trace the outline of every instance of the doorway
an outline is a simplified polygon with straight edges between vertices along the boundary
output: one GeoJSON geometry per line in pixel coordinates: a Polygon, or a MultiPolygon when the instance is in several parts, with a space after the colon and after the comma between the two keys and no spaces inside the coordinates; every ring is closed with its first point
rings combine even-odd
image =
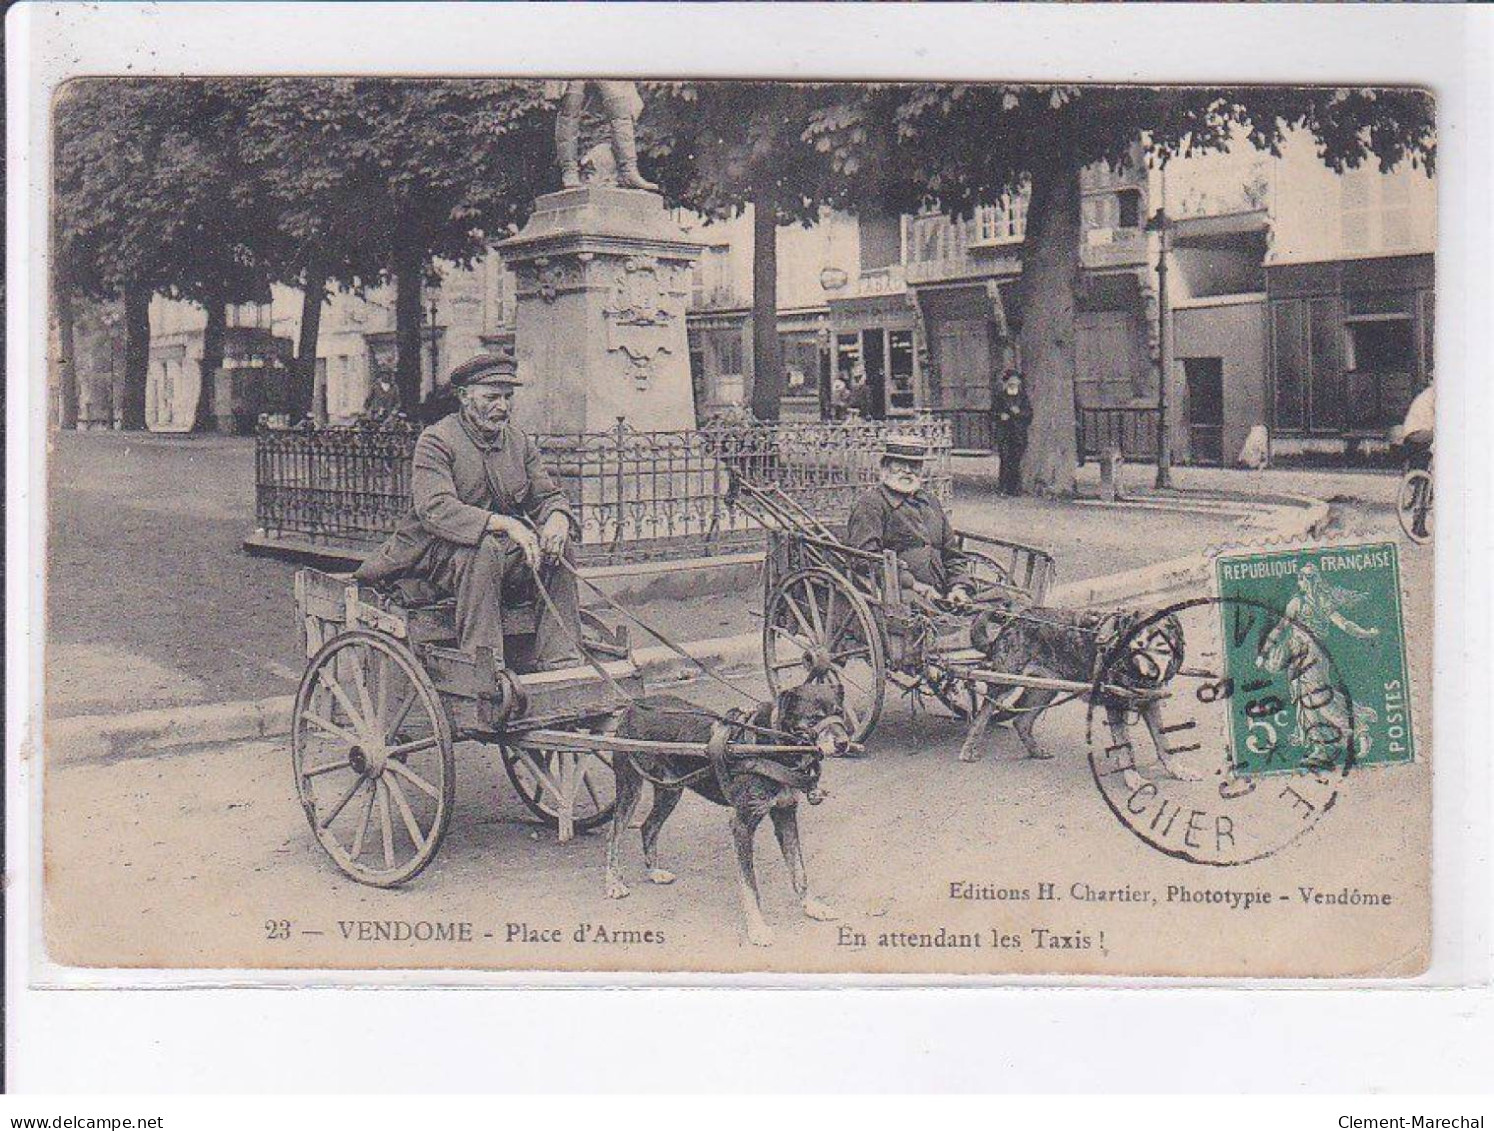
{"type": "Polygon", "coordinates": [[[1183,359],[1187,393],[1187,415],[1189,431],[1189,450],[1192,463],[1216,466],[1223,465],[1223,429],[1224,417],[1222,357],[1183,359]]]}

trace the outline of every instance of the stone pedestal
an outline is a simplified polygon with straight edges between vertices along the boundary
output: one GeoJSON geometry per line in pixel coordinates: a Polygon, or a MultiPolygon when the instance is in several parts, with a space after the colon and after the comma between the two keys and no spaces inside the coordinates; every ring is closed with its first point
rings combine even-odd
{"type": "Polygon", "coordinates": [[[637,430],[685,429],[695,426],[685,315],[690,289],[690,266],[703,249],[672,222],[658,193],[588,185],[541,196],[523,232],[499,245],[500,254],[517,275],[516,354],[524,386],[514,408],[517,421],[529,432],[606,431],[622,416],[637,430]]]}

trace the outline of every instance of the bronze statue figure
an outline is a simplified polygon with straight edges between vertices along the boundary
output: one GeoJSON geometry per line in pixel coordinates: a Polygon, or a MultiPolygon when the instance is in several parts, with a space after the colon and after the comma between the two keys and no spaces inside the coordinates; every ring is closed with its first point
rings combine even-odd
{"type": "Polygon", "coordinates": [[[564,189],[581,185],[579,149],[580,126],[588,85],[595,87],[601,97],[604,111],[609,121],[611,146],[616,165],[617,183],[623,187],[658,192],[658,186],[643,178],[638,168],[635,135],[635,120],[642,107],[642,101],[633,81],[579,80],[564,81],[555,133],[557,160],[564,189]]]}

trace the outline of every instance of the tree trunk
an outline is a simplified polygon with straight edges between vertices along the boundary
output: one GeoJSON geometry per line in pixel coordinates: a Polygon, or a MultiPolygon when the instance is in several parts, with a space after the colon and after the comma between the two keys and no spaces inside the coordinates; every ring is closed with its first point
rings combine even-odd
{"type": "Polygon", "coordinates": [[[396,382],[403,412],[413,420],[417,415],[421,399],[422,368],[421,301],[422,296],[423,256],[414,245],[401,242],[395,252],[396,300],[396,337],[397,357],[396,382]]]}
{"type": "Polygon", "coordinates": [[[766,200],[755,200],[753,206],[753,382],[750,409],[759,420],[771,422],[779,420],[783,383],[782,351],[777,322],[776,211],[766,200]]]}
{"type": "Polygon", "coordinates": [[[326,299],[327,274],[324,270],[308,269],[303,294],[303,303],[295,364],[292,368],[289,410],[293,421],[314,413],[316,359],[321,315],[326,299]]]}
{"type": "Polygon", "coordinates": [[[222,290],[217,290],[207,295],[205,303],[207,318],[203,335],[203,353],[200,363],[201,383],[191,431],[198,433],[210,431],[215,426],[214,397],[217,372],[223,367],[226,329],[226,302],[222,290]]]}
{"type": "Polygon", "coordinates": [[[58,410],[58,424],[61,429],[76,429],[79,415],[79,393],[75,357],[74,328],[74,314],[71,296],[64,290],[59,289],[56,293],[56,312],[58,323],[59,351],[57,359],[57,372],[59,403],[58,410]]]}
{"type": "Polygon", "coordinates": [[[1032,170],[1032,187],[1022,261],[1020,350],[1022,368],[1033,410],[1021,480],[1023,492],[1044,495],[1068,495],[1074,491],[1077,457],[1075,408],[1076,356],[1076,294],[1080,279],[1080,233],[1081,222],[1079,170],[1065,129],[1052,139],[1051,158],[1032,170]]]}
{"type": "Polygon", "coordinates": [[[137,284],[126,289],[124,297],[125,317],[125,362],[122,387],[119,401],[120,427],[125,430],[142,431],[147,428],[146,415],[150,331],[149,308],[152,293],[151,288],[137,284]]]}

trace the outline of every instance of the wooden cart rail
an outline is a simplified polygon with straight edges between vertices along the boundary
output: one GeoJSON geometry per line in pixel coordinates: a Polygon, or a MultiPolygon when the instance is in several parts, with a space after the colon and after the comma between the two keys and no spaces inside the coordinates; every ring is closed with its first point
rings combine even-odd
{"type": "MultiPolygon", "coordinates": [[[[524,745],[544,749],[601,752],[630,752],[705,758],[710,756],[708,744],[631,739],[608,735],[556,730],[537,730],[524,733],[524,745]]],[[[805,745],[759,745],[730,742],[725,748],[726,755],[801,755],[814,753],[817,747],[805,745]]]]}
{"type": "MultiPolygon", "coordinates": [[[[1096,690],[1096,685],[1092,683],[996,671],[957,663],[945,664],[946,669],[958,678],[997,687],[1048,690],[1076,694],[1087,694],[1096,690]]],[[[1097,689],[1103,694],[1118,698],[1143,702],[1159,701],[1170,697],[1172,693],[1161,689],[1139,689],[1110,684],[1100,684],[1097,689]]]]}

